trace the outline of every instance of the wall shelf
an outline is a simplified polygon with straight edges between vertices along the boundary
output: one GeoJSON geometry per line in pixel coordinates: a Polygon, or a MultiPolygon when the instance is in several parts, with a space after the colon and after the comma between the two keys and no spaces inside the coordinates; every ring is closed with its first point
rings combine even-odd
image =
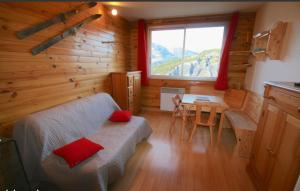
{"type": "Polygon", "coordinates": [[[249,50],[245,50],[247,51],[242,50],[244,51],[231,51],[230,50],[229,55],[248,55],[252,52],[249,50]]]}
{"type": "Polygon", "coordinates": [[[285,33],[287,25],[287,23],[285,22],[278,22],[272,29],[258,33],[253,36],[254,43],[253,44],[252,53],[256,58],[258,60],[263,60],[268,56],[270,59],[275,60],[279,60],[280,58],[281,47],[282,43],[285,33]]]}
{"type": "Polygon", "coordinates": [[[256,55],[254,54],[266,54],[266,49],[264,48],[257,48],[253,50],[252,53],[252,54],[256,55]]]}
{"type": "Polygon", "coordinates": [[[257,34],[252,37],[254,38],[260,38],[267,37],[270,33],[270,31],[265,31],[263,32],[257,33],[257,34]]]}
{"type": "Polygon", "coordinates": [[[252,64],[246,63],[242,64],[235,64],[231,65],[234,67],[248,67],[252,66],[252,64]]]}

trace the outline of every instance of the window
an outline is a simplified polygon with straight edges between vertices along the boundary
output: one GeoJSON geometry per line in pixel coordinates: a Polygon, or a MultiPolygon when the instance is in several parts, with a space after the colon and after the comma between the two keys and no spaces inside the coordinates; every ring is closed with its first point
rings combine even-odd
{"type": "Polygon", "coordinates": [[[223,41],[225,26],[224,24],[217,24],[212,26],[204,25],[191,26],[187,27],[165,28],[150,28],[149,33],[149,46],[150,64],[149,68],[150,72],[150,78],[167,78],[190,79],[201,79],[212,80],[216,78],[218,73],[221,52],[223,45],[223,41]]]}

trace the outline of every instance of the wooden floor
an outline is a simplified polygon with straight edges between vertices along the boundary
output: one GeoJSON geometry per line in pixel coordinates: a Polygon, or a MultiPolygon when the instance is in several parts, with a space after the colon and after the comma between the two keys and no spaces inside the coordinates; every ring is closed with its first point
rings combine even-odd
{"type": "Polygon", "coordinates": [[[248,191],[255,190],[254,186],[245,170],[247,160],[237,157],[234,150],[235,142],[235,138],[231,129],[224,129],[221,143],[212,146],[210,145],[209,132],[208,128],[198,128],[196,132],[192,143],[179,141],[179,130],[181,121],[177,121],[177,127],[174,136],[170,136],[168,132],[171,121],[171,113],[153,112],[148,111],[141,114],[150,122],[153,132],[147,141],[144,141],[137,146],[136,152],[127,163],[125,175],[109,187],[109,190],[116,191],[193,191],[221,191],[248,191]]]}

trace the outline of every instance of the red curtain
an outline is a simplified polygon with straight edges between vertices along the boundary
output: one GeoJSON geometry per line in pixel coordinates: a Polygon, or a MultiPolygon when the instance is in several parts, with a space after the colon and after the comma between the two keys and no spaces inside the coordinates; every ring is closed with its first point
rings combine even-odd
{"type": "Polygon", "coordinates": [[[222,54],[220,62],[220,68],[219,66],[218,76],[215,85],[215,89],[220,90],[224,90],[228,89],[228,71],[229,57],[229,53],[231,46],[232,41],[233,41],[236,28],[238,23],[239,13],[237,12],[233,14],[231,19],[229,28],[225,43],[222,54]]]}
{"type": "Polygon", "coordinates": [[[146,25],[144,20],[139,20],[138,23],[138,48],[137,52],[138,56],[138,70],[142,71],[141,72],[141,83],[143,86],[147,86],[148,85],[148,81],[147,62],[147,34],[146,25]]]}

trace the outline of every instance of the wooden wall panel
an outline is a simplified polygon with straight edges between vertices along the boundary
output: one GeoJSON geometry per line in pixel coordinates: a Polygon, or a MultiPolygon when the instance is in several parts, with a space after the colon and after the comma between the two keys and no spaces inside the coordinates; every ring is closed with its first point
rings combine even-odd
{"type": "Polygon", "coordinates": [[[129,38],[130,42],[129,61],[130,69],[133,70],[137,70],[137,55],[138,39],[138,35],[137,22],[131,22],[130,27],[130,36],[129,38]]]}
{"type": "MultiPolygon", "coordinates": [[[[244,83],[246,70],[248,66],[248,61],[250,54],[250,50],[252,35],[255,19],[255,13],[241,13],[233,43],[231,49],[229,61],[230,62],[228,74],[229,78],[229,84],[230,88],[240,89],[244,89],[244,83]]],[[[215,82],[201,82],[197,81],[177,80],[164,80],[150,79],[150,86],[142,88],[142,107],[153,107],[158,108],[160,103],[160,87],[164,86],[177,87],[185,87],[187,92],[209,94],[223,94],[225,92],[215,91],[213,86],[215,82]]],[[[200,16],[184,18],[164,19],[152,20],[146,22],[150,25],[165,25],[175,23],[193,22],[218,21],[230,20],[230,15],[226,15],[210,16],[200,16]]],[[[136,70],[137,68],[137,23],[131,23],[130,34],[130,59],[129,63],[131,69],[136,70]]]]}
{"type": "Polygon", "coordinates": [[[71,18],[65,24],[61,23],[50,27],[22,40],[16,38],[15,32],[50,18],[61,12],[69,10],[81,3],[71,3],[47,2],[44,3],[38,2],[36,3],[0,3],[0,135],[9,136],[11,133],[11,128],[15,122],[17,120],[28,114],[69,101],[100,92],[111,92],[111,81],[108,73],[115,71],[126,71],[129,67],[128,61],[129,57],[129,23],[125,20],[119,17],[112,17],[104,6],[98,3],[98,5],[71,18]],[[97,13],[103,14],[101,18],[88,24],[75,35],[67,38],[43,52],[35,56],[31,55],[30,50],[35,46],[89,16],[97,13]],[[104,41],[115,41],[119,43],[101,43],[104,41]]]}
{"type": "Polygon", "coordinates": [[[252,56],[250,53],[253,31],[255,19],[255,13],[241,13],[239,19],[233,42],[231,48],[230,56],[229,61],[229,68],[228,72],[229,80],[229,86],[232,88],[240,89],[244,89],[244,84],[246,71],[249,66],[248,61],[249,57],[252,56]]]}

